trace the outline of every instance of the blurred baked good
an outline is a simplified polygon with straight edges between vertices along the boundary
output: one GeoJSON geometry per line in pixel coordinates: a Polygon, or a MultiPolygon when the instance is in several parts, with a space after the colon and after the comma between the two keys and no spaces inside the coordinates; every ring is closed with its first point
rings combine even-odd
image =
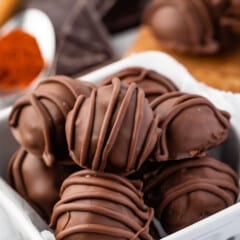
{"type": "Polygon", "coordinates": [[[212,0],[197,0],[199,1],[191,0],[154,0],[145,11],[144,17],[145,23],[147,23],[160,41],[167,47],[179,52],[184,52],[201,55],[204,54],[213,54],[228,46],[229,47],[236,43],[232,29],[229,25],[222,23],[221,18],[225,15],[225,11],[231,6],[231,0],[220,0],[216,1],[212,0]]]}
{"type": "MultiPolygon", "coordinates": [[[[150,27],[146,25],[142,25],[136,39],[125,55],[126,56],[133,53],[151,50],[163,51],[173,57],[185,66],[188,70],[198,81],[203,82],[212,87],[222,90],[234,92],[240,92],[240,70],[239,66],[240,52],[240,48],[239,39],[234,46],[230,43],[231,48],[226,51],[221,51],[210,56],[203,56],[184,54],[179,53],[176,51],[166,48],[163,42],[159,40],[150,27]]],[[[239,18],[235,16],[240,16],[238,10],[240,5],[238,0],[231,0],[231,7],[229,5],[229,0],[221,0],[217,1],[211,0],[213,1],[203,1],[215,5],[214,10],[214,14],[217,18],[225,8],[225,15],[223,15],[221,21],[226,22],[222,24],[228,25],[227,29],[231,29],[233,28],[236,30],[230,30],[240,36],[240,29],[236,26],[239,26],[239,18]],[[227,9],[226,6],[229,6],[227,9]]],[[[169,18],[163,21],[167,25],[162,25],[167,28],[169,19],[169,18]]],[[[179,34],[183,38],[185,34],[181,33],[179,34]]],[[[177,0],[174,2],[183,2],[177,0]]],[[[164,2],[168,4],[168,0],[164,2]]],[[[178,15],[179,19],[182,15],[178,15]]],[[[196,3],[201,2],[197,0],[196,3]]],[[[199,32],[195,37],[199,35],[199,32]]]]}
{"type": "Polygon", "coordinates": [[[0,26],[2,26],[12,16],[18,9],[20,5],[21,0],[1,0],[0,3],[0,26]]]}

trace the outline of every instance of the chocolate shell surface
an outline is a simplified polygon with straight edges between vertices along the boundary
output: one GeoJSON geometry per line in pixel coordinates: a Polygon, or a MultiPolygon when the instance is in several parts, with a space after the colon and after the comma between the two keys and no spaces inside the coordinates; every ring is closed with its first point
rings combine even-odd
{"type": "Polygon", "coordinates": [[[163,95],[151,103],[151,106],[158,118],[159,126],[162,130],[161,138],[155,149],[155,157],[157,161],[168,160],[176,160],[198,156],[201,156],[205,151],[222,143],[227,137],[230,124],[229,120],[230,116],[227,112],[219,110],[209,101],[205,98],[201,96],[177,92],[171,92],[163,95]]]}
{"type": "Polygon", "coordinates": [[[121,174],[128,174],[140,168],[143,163],[151,153],[156,143],[158,137],[159,131],[157,127],[157,122],[153,117],[153,112],[144,95],[143,90],[139,88],[133,83],[129,85],[121,84],[120,79],[114,78],[111,85],[99,87],[97,90],[93,90],[91,96],[87,98],[79,96],[73,109],[68,115],[66,123],[66,133],[68,144],[70,154],[74,161],[82,167],[100,171],[115,172],[121,174]]]}
{"type": "Polygon", "coordinates": [[[100,83],[101,86],[111,84],[112,79],[115,77],[119,78],[123,83],[130,84],[134,82],[141,88],[144,90],[146,97],[149,101],[150,102],[154,100],[155,98],[160,96],[165,93],[169,92],[176,91],[178,90],[176,86],[166,77],[152,70],[147,69],[139,67],[131,67],[119,71],[103,79],[100,83]]]}
{"type": "Polygon", "coordinates": [[[220,25],[220,14],[222,14],[223,9],[226,5],[224,1],[186,0],[178,1],[180,0],[155,0],[146,11],[144,17],[145,21],[151,28],[156,35],[166,47],[171,48],[180,52],[198,54],[212,54],[217,52],[226,45],[227,37],[231,34],[225,31],[225,28],[220,25]],[[220,2],[222,3],[215,3],[220,2]]]}
{"type": "Polygon", "coordinates": [[[142,193],[139,189],[139,184],[135,183],[135,185],[125,178],[109,173],[101,173],[90,170],[82,170],[68,177],[64,182],[61,188],[60,196],[61,200],[55,205],[51,221],[51,227],[56,228],[55,234],[57,240],[94,240],[116,240],[114,239],[124,240],[128,239],[135,240],[148,240],[152,239],[149,233],[149,229],[153,216],[153,209],[147,207],[143,202],[142,193]]]}
{"type": "Polygon", "coordinates": [[[42,158],[48,166],[52,165],[56,157],[67,155],[67,147],[65,133],[65,123],[67,114],[72,108],[77,97],[81,95],[89,96],[92,89],[92,86],[84,82],[77,81],[68,77],[60,76],[54,76],[46,79],[39,83],[39,84],[33,92],[22,97],[15,103],[9,118],[9,124],[13,134],[17,141],[29,152],[42,158]]]}
{"type": "Polygon", "coordinates": [[[144,190],[146,201],[149,205],[155,208],[155,217],[160,220],[164,228],[168,233],[172,233],[215,213],[235,203],[237,199],[239,191],[238,176],[229,166],[211,157],[207,156],[205,157],[179,161],[166,162],[165,167],[153,172],[148,181],[145,182],[144,190]]]}
{"type": "Polygon", "coordinates": [[[41,159],[27,152],[21,147],[15,154],[12,158],[9,164],[8,175],[9,182],[12,187],[38,212],[40,216],[48,222],[50,218],[54,204],[59,200],[59,193],[61,185],[65,178],[74,172],[80,169],[78,166],[65,166],[57,164],[52,167],[47,167],[41,159]]]}

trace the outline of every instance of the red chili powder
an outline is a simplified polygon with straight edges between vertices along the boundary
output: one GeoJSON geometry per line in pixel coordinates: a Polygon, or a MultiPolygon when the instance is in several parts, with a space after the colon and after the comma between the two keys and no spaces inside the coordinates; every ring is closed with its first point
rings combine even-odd
{"type": "Polygon", "coordinates": [[[0,39],[0,89],[3,90],[22,89],[29,85],[38,75],[44,67],[44,61],[42,56],[37,42],[35,38],[29,34],[18,29],[15,29],[0,39]]]}

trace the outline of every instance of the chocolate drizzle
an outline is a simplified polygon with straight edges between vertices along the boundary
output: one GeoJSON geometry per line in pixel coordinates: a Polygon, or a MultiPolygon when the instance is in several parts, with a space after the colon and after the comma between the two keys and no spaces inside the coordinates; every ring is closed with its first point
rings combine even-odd
{"type": "Polygon", "coordinates": [[[196,95],[177,92],[173,92],[162,95],[150,104],[158,119],[159,126],[162,130],[161,138],[155,150],[155,156],[158,161],[166,160],[170,159],[175,160],[200,156],[208,149],[218,145],[226,139],[230,125],[229,121],[230,115],[226,112],[218,110],[213,104],[209,102],[206,98],[196,95]]]}
{"type": "Polygon", "coordinates": [[[135,82],[138,86],[144,90],[146,97],[149,101],[150,102],[154,100],[157,97],[163,94],[169,92],[176,91],[178,90],[176,86],[166,77],[152,70],[147,69],[139,67],[130,67],[119,71],[105,78],[100,82],[100,86],[103,86],[108,85],[112,83],[112,79],[115,77],[119,78],[122,82],[128,84],[128,85],[135,82]]]}
{"type": "Polygon", "coordinates": [[[202,158],[197,158],[186,160],[179,162],[172,162],[165,165],[165,167],[160,169],[160,172],[157,171],[149,177],[148,181],[145,182],[144,190],[146,201],[155,208],[156,217],[160,220],[168,232],[173,232],[193,223],[233,204],[237,201],[239,190],[238,176],[236,174],[230,167],[223,163],[218,161],[211,157],[207,156],[202,158]],[[181,208],[181,215],[186,211],[185,216],[185,220],[183,221],[178,217],[173,218],[181,208]],[[185,205],[186,200],[188,204],[185,205]]]}
{"type": "Polygon", "coordinates": [[[86,98],[79,96],[73,109],[68,115],[66,125],[66,133],[70,155],[77,164],[84,168],[90,168],[94,170],[116,172],[124,174],[128,174],[133,171],[139,169],[154,148],[159,132],[156,121],[153,117],[153,113],[144,95],[143,90],[139,88],[133,83],[128,86],[120,83],[120,79],[113,79],[112,85],[100,87],[98,90],[93,90],[90,97],[86,98]]]}
{"type": "Polygon", "coordinates": [[[43,156],[44,162],[51,167],[55,160],[55,156],[67,155],[67,149],[64,129],[66,116],[73,106],[77,97],[82,94],[87,96],[90,95],[92,87],[90,84],[74,80],[70,78],[62,76],[54,76],[42,81],[33,92],[23,97],[14,104],[9,120],[9,124],[14,135],[21,145],[30,152],[40,157],[43,156]]]}
{"type": "Polygon", "coordinates": [[[63,184],[61,190],[61,200],[55,205],[51,221],[51,226],[56,228],[56,240],[71,238],[72,239],[132,239],[152,239],[149,233],[149,226],[153,217],[153,210],[148,208],[144,203],[142,199],[142,193],[131,182],[126,179],[116,175],[107,173],[99,173],[89,170],[84,170],[71,175],[63,184]]]}
{"type": "Polygon", "coordinates": [[[8,173],[8,179],[9,183],[20,195],[24,197],[27,202],[48,222],[51,215],[54,204],[58,201],[59,197],[60,186],[67,176],[76,171],[79,170],[79,166],[64,166],[55,164],[54,168],[47,167],[41,159],[27,152],[21,147],[13,156],[9,164],[8,173]]]}
{"type": "Polygon", "coordinates": [[[155,0],[146,10],[144,17],[144,21],[150,26],[152,30],[165,46],[184,53],[205,54],[213,54],[224,48],[233,42],[232,33],[231,29],[226,27],[227,24],[221,24],[228,18],[224,17],[231,1],[224,0],[220,1],[200,0],[199,1],[191,0],[180,1],[176,0],[155,0]]]}

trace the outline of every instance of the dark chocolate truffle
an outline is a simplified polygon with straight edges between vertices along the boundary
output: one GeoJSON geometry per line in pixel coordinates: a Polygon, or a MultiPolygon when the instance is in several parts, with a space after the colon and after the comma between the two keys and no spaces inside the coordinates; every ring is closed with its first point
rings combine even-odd
{"type": "Polygon", "coordinates": [[[12,187],[38,212],[40,216],[48,222],[50,218],[54,204],[59,200],[59,193],[61,185],[65,178],[74,172],[80,169],[78,166],[64,166],[59,164],[55,164],[54,167],[47,167],[41,159],[27,152],[21,147],[14,155],[11,160],[9,164],[8,175],[9,182],[12,187]]]}
{"type": "Polygon", "coordinates": [[[68,177],[64,182],[61,188],[60,196],[61,200],[55,205],[52,216],[51,223],[51,227],[56,228],[55,234],[57,240],[85,240],[83,239],[92,240],[113,240],[117,239],[121,240],[130,239],[148,240],[152,239],[149,233],[149,229],[153,216],[153,209],[149,208],[144,204],[139,184],[136,181],[134,184],[122,177],[108,173],[101,173],[90,170],[83,170],[68,177]]]}
{"type": "Polygon", "coordinates": [[[100,83],[100,85],[107,85],[111,84],[112,79],[115,77],[119,78],[123,83],[130,84],[134,82],[141,88],[144,90],[146,97],[149,101],[150,102],[154,100],[157,97],[165,93],[174,91],[178,90],[176,86],[166,77],[152,70],[147,69],[139,67],[131,67],[119,71],[103,79],[100,83]]]}
{"type": "Polygon", "coordinates": [[[155,157],[157,161],[166,160],[175,160],[200,156],[207,150],[218,145],[224,141],[227,137],[230,124],[229,120],[230,116],[227,112],[219,110],[209,101],[205,98],[201,96],[191,94],[176,92],[166,93],[151,103],[151,106],[158,118],[159,126],[162,130],[161,138],[155,149],[155,157]]]}
{"type": "Polygon", "coordinates": [[[9,124],[13,134],[17,141],[29,152],[42,158],[48,166],[52,165],[56,157],[67,155],[67,147],[65,135],[65,123],[67,114],[72,108],[77,97],[81,95],[89,96],[92,89],[92,86],[87,83],[78,81],[64,76],[54,76],[48,78],[40,83],[33,92],[24,96],[15,103],[9,119],[9,124]]]}
{"type": "Polygon", "coordinates": [[[68,115],[66,123],[66,133],[68,144],[70,154],[74,161],[82,167],[100,171],[115,172],[121,174],[128,174],[138,169],[148,157],[152,151],[156,143],[159,133],[157,126],[157,122],[153,117],[153,112],[146,98],[142,89],[138,88],[135,82],[129,85],[121,84],[120,79],[114,78],[111,85],[99,87],[97,90],[93,90],[91,96],[87,98],[79,96],[73,109],[68,115]]]}
{"type": "Polygon", "coordinates": [[[216,11],[214,9],[214,4],[212,4],[208,1],[202,0],[161,0],[155,0],[147,9],[144,17],[145,21],[156,35],[166,47],[174,49],[180,52],[184,52],[198,54],[211,54],[215,53],[222,48],[225,43],[221,39],[226,37],[221,35],[222,31],[219,24],[219,17],[217,20],[213,13],[220,10],[220,6],[215,6],[216,11]]]}
{"type": "Polygon", "coordinates": [[[155,214],[157,218],[162,224],[165,229],[168,233],[172,233],[198,221],[236,203],[239,191],[238,176],[229,166],[211,157],[207,156],[202,158],[189,159],[189,160],[166,162],[165,168],[160,168],[160,172],[156,170],[145,184],[144,190],[145,196],[149,205],[155,208],[155,214]]]}

